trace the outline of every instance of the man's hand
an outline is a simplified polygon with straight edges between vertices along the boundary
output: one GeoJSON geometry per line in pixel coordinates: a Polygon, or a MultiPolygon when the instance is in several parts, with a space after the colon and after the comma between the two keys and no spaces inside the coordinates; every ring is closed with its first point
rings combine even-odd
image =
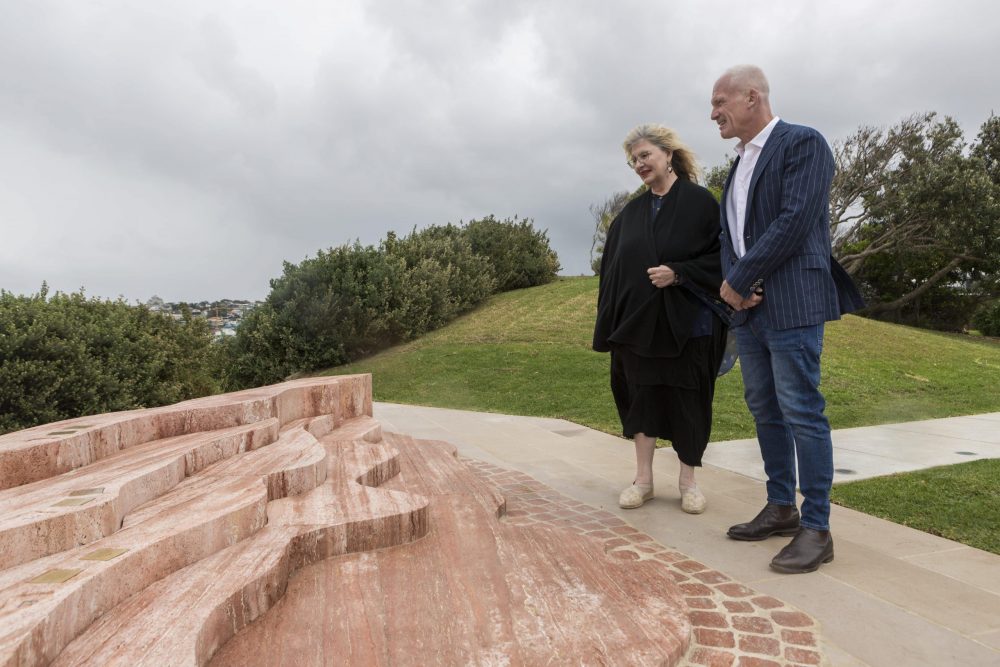
{"type": "Polygon", "coordinates": [[[654,287],[661,288],[669,286],[676,282],[676,273],[669,267],[665,265],[662,265],[650,268],[646,271],[654,287]]]}
{"type": "Polygon", "coordinates": [[[720,296],[727,304],[735,310],[742,310],[744,300],[741,295],[731,288],[727,281],[723,281],[720,290],[720,296]]]}
{"type": "Polygon", "coordinates": [[[763,293],[752,293],[748,298],[744,299],[739,293],[732,289],[726,281],[723,281],[720,291],[721,298],[736,311],[744,310],[755,307],[761,303],[763,299],[763,293]]]}

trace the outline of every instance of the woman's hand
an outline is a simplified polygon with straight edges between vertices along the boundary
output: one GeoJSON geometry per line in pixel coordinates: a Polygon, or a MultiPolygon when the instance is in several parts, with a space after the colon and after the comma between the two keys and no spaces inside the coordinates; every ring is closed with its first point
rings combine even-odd
{"type": "Polygon", "coordinates": [[[675,284],[677,280],[677,274],[669,267],[665,265],[661,265],[647,269],[647,273],[653,285],[658,288],[663,288],[675,284]]]}

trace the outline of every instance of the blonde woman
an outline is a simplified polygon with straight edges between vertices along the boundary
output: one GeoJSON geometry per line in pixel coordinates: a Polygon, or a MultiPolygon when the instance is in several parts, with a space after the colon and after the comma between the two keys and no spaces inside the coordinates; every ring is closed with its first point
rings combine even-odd
{"type": "Polygon", "coordinates": [[[715,381],[725,347],[726,326],[711,305],[721,286],[718,202],[697,181],[699,170],[693,155],[671,128],[648,123],[630,131],[623,143],[628,164],[649,189],[628,203],[610,227],[602,257],[594,349],[611,352],[611,387],[625,437],[635,439],[636,473],[632,484],[621,493],[619,503],[622,508],[637,508],[653,496],[652,462],[657,438],[671,442],[680,462],[679,487],[682,509],[689,513],[703,513],[707,503],[695,480],[695,468],[699,467],[710,435],[715,381]]]}

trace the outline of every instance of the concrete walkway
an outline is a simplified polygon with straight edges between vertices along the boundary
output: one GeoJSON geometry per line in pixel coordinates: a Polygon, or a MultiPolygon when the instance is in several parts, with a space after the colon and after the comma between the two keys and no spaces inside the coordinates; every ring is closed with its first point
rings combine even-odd
{"type": "MultiPolygon", "coordinates": [[[[786,576],[772,572],[767,564],[788,538],[747,543],[726,539],[725,532],[729,525],[751,519],[764,503],[761,466],[755,440],[711,444],[698,480],[710,503],[706,513],[694,517],[681,512],[676,484],[677,459],[670,451],[660,451],[654,459],[657,497],[638,510],[619,510],[616,499],[635,471],[630,442],[567,421],[378,403],[374,413],[385,429],[423,438],[445,440],[457,446],[461,455],[523,472],[577,500],[612,511],[655,539],[739,580],[759,592],[773,595],[813,615],[823,626],[825,656],[833,667],[867,665],[878,667],[1000,666],[1000,557],[834,505],[831,519],[837,559],[813,574],[786,576]]],[[[1000,458],[1000,413],[844,430],[833,433],[838,482],[980,458],[1000,458]]]]}

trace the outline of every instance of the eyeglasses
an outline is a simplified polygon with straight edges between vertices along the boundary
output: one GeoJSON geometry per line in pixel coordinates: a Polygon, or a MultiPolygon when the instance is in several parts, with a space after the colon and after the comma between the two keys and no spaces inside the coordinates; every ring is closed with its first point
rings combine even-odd
{"type": "Polygon", "coordinates": [[[653,155],[652,151],[645,151],[627,160],[626,164],[630,167],[628,168],[635,170],[640,163],[646,164],[653,155]]]}

